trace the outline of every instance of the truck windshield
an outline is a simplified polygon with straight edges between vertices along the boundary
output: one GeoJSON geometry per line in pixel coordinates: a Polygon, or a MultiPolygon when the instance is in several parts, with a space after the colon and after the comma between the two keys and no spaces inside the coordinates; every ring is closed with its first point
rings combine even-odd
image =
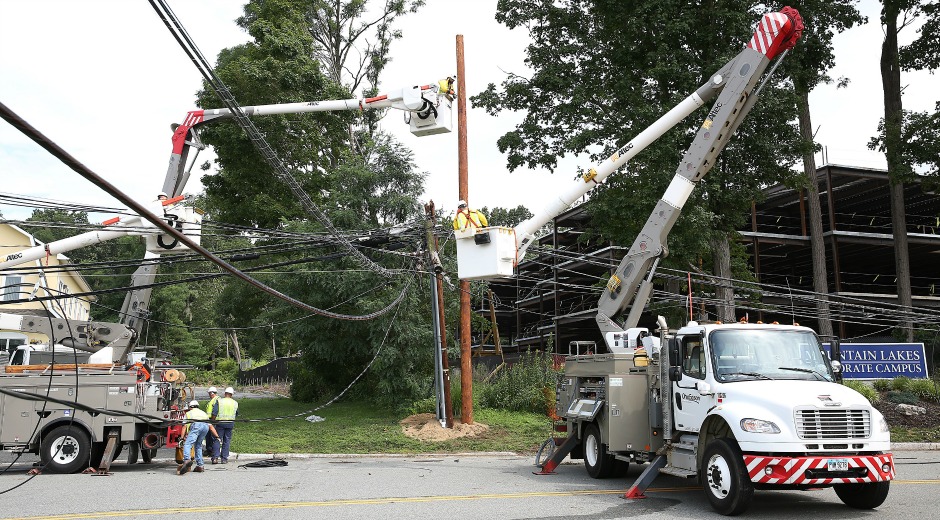
{"type": "Polygon", "coordinates": [[[795,330],[777,330],[769,329],[742,329],[713,331],[709,338],[711,355],[716,379],[720,381],[737,381],[761,379],[780,379],[833,380],[830,365],[817,337],[812,332],[795,330]]]}

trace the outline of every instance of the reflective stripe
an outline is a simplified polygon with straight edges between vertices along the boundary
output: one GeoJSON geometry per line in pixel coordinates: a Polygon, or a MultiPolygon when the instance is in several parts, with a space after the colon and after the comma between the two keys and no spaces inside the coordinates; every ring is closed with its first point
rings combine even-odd
{"type": "Polygon", "coordinates": [[[233,421],[237,415],[238,404],[234,399],[227,397],[223,397],[218,400],[218,411],[217,420],[224,421],[233,421]]]}

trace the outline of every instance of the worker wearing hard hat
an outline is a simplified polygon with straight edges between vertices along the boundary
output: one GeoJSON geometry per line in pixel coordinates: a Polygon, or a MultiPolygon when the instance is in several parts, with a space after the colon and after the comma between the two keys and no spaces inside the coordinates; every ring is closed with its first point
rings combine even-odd
{"type": "Polygon", "coordinates": [[[183,449],[183,463],[178,466],[177,474],[182,475],[188,473],[192,468],[194,461],[190,459],[194,447],[198,447],[195,451],[195,461],[196,465],[195,472],[204,472],[204,461],[201,446],[207,435],[211,434],[213,437],[218,438],[218,433],[212,425],[208,423],[209,417],[205,412],[200,409],[198,401],[194,400],[189,403],[185,418],[187,423],[188,431],[183,449]]]}
{"type": "Polygon", "coordinates": [[[458,210],[453,222],[453,229],[456,231],[465,231],[471,228],[479,229],[488,226],[486,218],[483,214],[476,210],[470,210],[465,200],[460,200],[458,203],[458,210]]]}
{"type": "MultiPolygon", "coordinates": [[[[212,411],[219,398],[217,388],[211,385],[208,390],[209,399],[204,409],[208,416],[212,416],[212,411]]],[[[207,454],[211,459],[212,464],[218,464],[218,459],[214,457],[214,455],[218,449],[218,439],[214,437],[208,437],[206,440],[206,448],[207,454]]]]}
{"type": "Polygon", "coordinates": [[[212,457],[213,461],[219,458],[222,464],[227,464],[230,452],[229,450],[234,427],[234,421],[237,415],[238,407],[238,403],[232,398],[235,392],[232,387],[227,387],[224,391],[224,397],[220,398],[213,407],[210,417],[213,421],[216,421],[215,426],[220,436],[220,443],[215,445],[216,449],[213,453],[212,457]]]}

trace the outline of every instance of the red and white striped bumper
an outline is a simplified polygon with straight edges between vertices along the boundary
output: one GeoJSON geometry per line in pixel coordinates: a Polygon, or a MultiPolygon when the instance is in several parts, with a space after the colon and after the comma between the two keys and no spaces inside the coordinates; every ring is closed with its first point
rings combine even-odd
{"type": "Polygon", "coordinates": [[[892,454],[857,456],[849,456],[774,457],[745,454],[744,459],[751,482],[766,484],[780,484],[813,485],[858,483],[887,481],[896,478],[892,454]],[[828,472],[828,463],[830,459],[845,459],[848,463],[849,472],[828,472]]]}

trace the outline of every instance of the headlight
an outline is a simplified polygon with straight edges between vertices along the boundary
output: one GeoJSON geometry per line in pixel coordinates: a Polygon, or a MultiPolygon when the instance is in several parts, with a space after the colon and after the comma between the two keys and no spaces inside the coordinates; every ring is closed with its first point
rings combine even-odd
{"type": "Polygon", "coordinates": [[[879,421],[880,431],[883,432],[888,432],[890,431],[888,423],[886,421],[883,416],[882,416],[879,421]]]}
{"type": "Polygon", "coordinates": [[[753,418],[741,419],[740,424],[742,430],[752,433],[771,433],[773,434],[780,433],[780,430],[776,424],[772,422],[753,418]]]}

